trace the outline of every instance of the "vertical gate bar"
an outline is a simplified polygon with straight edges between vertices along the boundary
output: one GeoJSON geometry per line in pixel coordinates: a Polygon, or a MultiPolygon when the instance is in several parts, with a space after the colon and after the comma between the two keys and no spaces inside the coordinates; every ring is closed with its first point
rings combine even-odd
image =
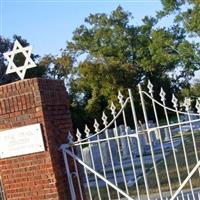
{"type": "MultiPolygon", "coordinates": [[[[177,173],[179,184],[180,186],[181,184],[181,180],[178,164],[176,155],[173,139],[171,129],[169,126],[168,128],[170,140],[172,146],[172,150],[175,163],[175,165],[177,173]]],[[[163,101],[164,110],[165,116],[167,123],[168,127],[170,124],[168,114],[165,103],[165,101],[163,101]]],[[[182,190],[181,193],[184,200],[184,196],[182,190]]]]}
{"type": "Polygon", "coordinates": [[[141,85],[140,84],[138,85],[140,97],[143,113],[145,121],[145,123],[147,131],[147,136],[149,141],[151,153],[152,154],[153,164],[156,177],[156,179],[158,187],[159,193],[161,200],[163,199],[162,194],[161,188],[160,185],[160,181],[157,168],[156,161],[154,156],[154,152],[151,139],[149,128],[148,121],[147,112],[146,114],[146,109],[144,101],[144,97],[143,97],[141,85]]]}
{"type": "MultiPolygon", "coordinates": [[[[83,165],[84,169],[84,170],[86,181],[87,186],[90,200],[94,199],[92,197],[92,195],[90,185],[90,184],[87,171],[85,167],[83,165]]],[[[81,142],[80,145],[80,155],[83,161],[84,163],[85,161],[85,159],[83,155],[83,150],[81,142]]]]}
{"type": "MultiPolygon", "coordinates": [[[[134,199],[125,193],[125,192],[115,185],[110,181],[106,179],[99,173],[83,162],[80,158],[75,155],[73,155],[70,151],[66,149],[67,154],[74,158],[75,159],[82,165],[86,167],[85,168],[97,176],[97,177],[105,182],[107,182],[109,185],[111,187],[117,191],[122,195],[128,199],[126,200],[134,200],[134,199]]],[[[119,200],[121,200],[120,198],[119,200]]]]}
{"type": "Polygon", "coordinates": [[[147,179],[146,174],[146,172],[144,162],[143,155],[142,153],[140,141],[138,131],[137,117],[135,109],[135,107],[134,103],[131,89],[128,89],[130,101],[131,103],[131,107],[133,118],[134,123],[135,127],[135,131],[137,135],[138,144],[138,148],[140,156],[140,158],[142,169],[143,175],[145,186],[146,193],[147,195],[147,199],[150,200],[149,188],[147,179]]]}
{"type": "MultiPolygon", "coordinates": [[[[126,129],[125,127],[125,132],[127,136],[128,147],[129,149],[131,160],[132,167],[135,180],[137,193],[138,200],[140,200],[140,195],[138,183],[136,171],[133,157],[131,149],[130,138],[128,136],[127,128],[126,129]]],[[[123,119],[125,126],[126,127],[127,127],[127,123],[126,118],[125,112],[124,109],[122,113],[123,115],[123,119]]]]}
{"type": "MultiPolygon", "coordinates": [[[[110,141],[108,135],[108,131],[106,128],[105,132],[106,136],[106,140],[108,141],[108,148],[110,156],[112,168],[114,179],[115,184],[118,188],[118,184],[116,176],[115,168],[114,167],[113,158],[112,154],[110,141]]],[[[120,200],[120,195],[118,191],[117,192],[118,200],[120,200]]],[[[106,126],[108,124],[105,124],[105,128],[106,126]]]]}
{"type": "MultiPolygon", "coordinates": [[[[191,122],[191,118],[189,112],[189,110],[187,110],[188,120],[189,118],[190,123],[190,127],[192,135],[192,137],[194,148],[196,160],[197,163],[199,160],[197,149],[195,136],[194,133],[193,126],[191,122]]],[[[200,169],[198,169],[199,173],[199,177],[200,175],[200,169]]]]}
{"type": "MultiPolygon", "coordinates": [[[[83,193],[81,183],[79,172],[77,164],[75,159],[73,159],[76,172],[78,181],[78,185],[80,193],[81,199],[84,200],[83,195],[83,193]]],[[[75,154],[74,148],[76,148],[72,146],[71,149],[73,154],[75,154]]]]}
{"type": "MultiPolygon", "coordinates": [[[[126,193],[129,194],[129,192],[126,179],[124,170],[122,157],[120,147],[120,143],[118,138],[116,138],[117,145],[118,149],[119,157],[120,165],[122,172],[123,179],[125,187],[126,193]]],[[[118,131],[117,124],[116,120],[114,120],[115,132],[116,135],[114,135],[118,137],[119,136],[118,131]]],[[[115,114],[113,112],[113,118],[115,118],[115,114]]]]}
{"type": "Polygon", "coordinates": [[[62,149],[62,151],[64,159],[66,169],[68,180],[70,191],[70,195],[71,193],[72,200],[76,200],[76,196],[74,188],[73,179],[72,181],[71,173],[69,167],[69,165],[67,157],[65,150],[66,149],[62,149]]]}
{"type": "MultiPolygon", "coordinates": [[[[158,129],[160,141],[162,154],[163,156],[164,163],[167,176],[169,186],[170,192],[171,197],[173,193],[171,185],[171,181],[170,179],[168,167],[166,159],[165,152],[162,139],[160,129],[158,129]]],[[[150,92],[153,108],[155,116],[156,121],[156,125],[159,126],[160,126],[159,123],[157,112],[154,100],[152,99],[154,99],[153,94],[154,93],[150,92]]]]}
{"type": "MultiPolygon", "coordinates": [[[[100,157],[102,165],[104,177],[107,179],[106,170],[105,171],[105,166],[102,153],[101,146],[99,140],[99,134],[97,134],[97,141],[100,154],[100,157]]],[[[109,200],[111,200],[111,197],[108,185],[106,182],[106,187],[108,195],[109,200]]]]}
{"type": "MultiPolygon", "coordinates": [[[[189,165],[187,155],[185,143],[183,134],[182,127],[180,124],[181,123],[179,113],[176,105],[175,108],[178,121],[180,132],[181,138],[183,149],[185,159],[187,172],[188,176],[189,174],[190,169],[189,171],[189,165]]],[[[194,194],[193,187],[191,179],[190,178],[189,182],[191,190],[192,194],[193,192],[193,196],[194,198],[194,194]]]]}
{"type": "MultiPolygon", "coordinates": [[[[96,171],[96,167],[95,167],[93,155],[91,145],[90,139],[88,139],[88,143],[90,155],[92,164],[92,168],[96,171]]],[[[101,194],[100,193],[98,180],[96,175],[94,175],[95,177],[95,181],[97,190],[98,198],[101,200],[101,194]]]]}

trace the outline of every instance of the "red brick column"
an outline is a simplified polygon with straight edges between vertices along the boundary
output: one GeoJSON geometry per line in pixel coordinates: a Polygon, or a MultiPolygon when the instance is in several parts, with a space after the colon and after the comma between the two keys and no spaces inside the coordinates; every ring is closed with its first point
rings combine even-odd
{"type": "Polygon", "coordinates": [[[33,78],[1,86],[0,87],[0,131],[37,123],[41,124],[44,142],[45,144],[45,152],[36,153],[4,159],[0,159],[0,171],[7,200],[28,200],[32,199],[37,200],[52,199],[67,200],[71,199],[66,179],[66,172],[63,161],[62,154],[59,150],[59,148],[62,143],[66,143],[67,132],[72,129],[72,124],[68,104],[68,96],[63,81],[49,80],[33,78]]]}

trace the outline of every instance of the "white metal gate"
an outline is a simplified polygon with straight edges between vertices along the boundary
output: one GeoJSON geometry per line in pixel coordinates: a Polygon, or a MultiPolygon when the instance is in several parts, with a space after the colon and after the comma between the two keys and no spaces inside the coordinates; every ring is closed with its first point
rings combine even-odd
{"type": "Polygon", "coordinates": [[[132,92],[128,89],[128,97],[126,98],[119,92],[118,98],[120,107],[118,113],[114,104],[110,105],[112,120],[109,121],[105,113],[103,113],[102,120],[102,124],[94,120],[94,133],[92,134],[89,128],[85,125],[85,133],[86,137],[82,140],[82,135],[77,129],[77,141],[69,132],[67,144],[63,144],[61,148],[63,153],[72,200],[79,199],[101,200],[122,199],[137,199],[141,200],[146,199],[167,199],[172,200],[177,199],[181,200],[196,199],[200,200],[200,162],[199,158],[200,154],[200,103],[198,99],[196,102],[196,113],[191,111],[191,99],[185,98],[183,105],[180,106],[174,94],[172,98],[173,109],[166,106],[166,95],[162,87],[160,94],[160,101],[155,100],[153,93],[153,86],[149,80],[147,87],[149,92],[144,91],[139,84],[139,94],[141,110],[136,111],[132,92]],[[68,165],[69,159],[73,162],[73,166],[68,165]],[[159,118],[160,114],[161,111],[163,118],[159,118]],[[138,114],[140,114],[140,121],[138,121],[138,114]]]}

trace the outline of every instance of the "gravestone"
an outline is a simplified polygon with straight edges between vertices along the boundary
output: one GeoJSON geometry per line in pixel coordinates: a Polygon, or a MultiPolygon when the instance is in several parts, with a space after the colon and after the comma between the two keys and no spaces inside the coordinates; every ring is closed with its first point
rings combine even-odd
{"type": "MultiPolygon", "coordinates": [[[[119,159],[118,149],[117,146],[116,139],[111,139],[114,138],[114,133],[112,129],[108,129],[107,131],[107,135],[109,139],[109,140],[102,142],[94,142],[94,141],[98,141],[98,140],[97,136],[94,136],[89,139],[92,142],[91,145],[84,148],[83,147],[82,155],[83,153],[84,162],[89,166],[93,168],[92,160],[93,158],[95,170],[99,170],[102,169],[102,163],[101,159],[100,150],[101,150],[104,166],[108,166],[111,165],[111,156],[114,163],[118,163],[119,159]],[[110,150],[112,151],[109,151],[109,144],[110,146],[110,150]],[[91,152],[90,150],[91,148],[91,152]]],[[[106,139],[106,134],[105,132],[101,134],[99,136],[100,139],[106,139]]],[[[80,155],[80,148],[79,150],[78,149],[80,155]]],[[[89,135],[92,136],[92,135],[93,134],[89,135]]]]}
{"type": "MultiPolygon", "coordinates": [[[[135,157],[139,155],[139,144],[140,146],[142,155],[143,154],[145,153],[145,149],[148,143],[147,141],[147,137],[144,132],[140,132],[138,136],[138,139],[137,139],[134,137],[132,137],[132,148],[133,156],[135,157]]],[[[132,134],[137,134],[133,131],[128,131],[132,134]]],[[[140,127],[139,130],[140,131],[144,130],[140,127]]]]}
{"type": "Polygon", "coordinates": [[[164,141],[169,141],[170,139],[170,137],[169,128],[165,128],[163,129],[164,131],[164,141]]]}
{"type": "MultiPolygon", "coordinates": [[[[122,151],[122,154],[124,159],[130,156],[128,145],[128,141],[127,137],[124,137],[120,139],[122,151]]],[[[119,128],[119,134],[120,136],[124,136],[126,135],[125,126],[123,125],[121,125],[117,128],[119,128]]]]}

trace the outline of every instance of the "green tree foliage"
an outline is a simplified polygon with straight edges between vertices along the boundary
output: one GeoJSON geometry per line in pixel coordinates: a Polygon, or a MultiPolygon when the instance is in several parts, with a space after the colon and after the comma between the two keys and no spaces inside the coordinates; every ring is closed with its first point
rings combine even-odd
{"type": "Polygon", "coordinates": [[[195,79],[195,80],[191,87],[187,88],[184,88],[181,93],[183,99],[185,97],[190,97],[195,99],[200,98],[200,79],[195,79]]]}
{"type": "MultiPolygon", "coordinates": [[[[196,50],[194,54],[190,52],[190,48],[188,48],[187,44],[183,45],[182,50],[184,53],[181,60],[185,61],[185,60],[189,61],[187,65],[188,70],[191,74],[195,73],[193,72],[198,69],[199,62],[200,56],[200,50],[199,46],[200,36],[200,4],[199,0],[161,0],[161,1],[163,5],[163,10],[159,12],[158,13],[158,17],[161,18],[167,16],[174,16],[174,24],[180,24],[184,29],[187,33],[190,38],[195,42],[192,44],[196,46],[196,50]]],[[[200,96],[199,89],[199,79],[194,82],[194,83],[190,88],[190,84],[182,90],[182,98],[186,96],[190,96],[194,98],[198,97],[200,96]]],[[[187,78],[185,81],[188,82],[187,78]]]]}
{"type": "MultiPolygon", "coordinates": [[[[67,78],[70,74],[72,70],[74,59],[73,61],[73,57],[70,56],[63,52],[61,56],[59,56],[47,55],[41,58],[39,64],[40,66],[44,66],[46,70],[45,73],[45,74],[47,78],[56,79],[61,79],[63,80],[67,78]]],[[[69,79],[68,80],[69,82],[69,79]]]]}
{"type": "Polygon", "coordinates": [[[39,65],[44,66],[46,70],[45,75],[46,78],[55,79],[59,79],[64,80],[69,92],[70,104],[70,109],[73,121],[74,126],[76,127],[80,127],[80,126],[88,121],[89,115],[88,113],[84,113],[85,101],[81,100],[81,94],[78,92],[71,92],[73,87],[71,83],[72,83],[75,77],[75,79],[78,77],[74,76],[77,72],[76,68],[74,68],[74,58],[66,52],[65,51],[59,56],[47,55],[42,58],[39,63],[39,65]]]}
{"type": "Polygon", "coordinates": [[[181,22],[185,28],[185,30],[189,32],[197,35],[200,36],[200,4],[199,0],[161,0],[161,1],[163,5],[163,10],[158,13],[158,16],[161,17],[172,14],[175,14],[175,21],[176,23],[180,23],[181,22]]]}
{"type": "MultiPolygon", "coordinates": [[[[30,44],[24,39],[20,36],[14,35],[12,41],[8,39],[4,38],[0,36],[0,84],[3,84],[12,82],[21,79],[15,73],[6,75],[5,72],[6,72],[7,64],[7,63],[3,55],[3,53],[7,52],[12,50],[14,43],[15,40],[17,39],[24,48],[30,44]]],[[[46,69],[42,66],[38,66],[37,68],[33,68],[28,70],[27,71],[25,78],[38,77],[42,76],[45,72],[46,69]]],[[[17,66],[19,66],[24,62],[23,57],[24,56],[19,54],[14,58],[14,62],[15,62],[17,66]]],[[[36,55],[32,54],[31,57],[35,62],[39,57],[40,56],[36,55]]]]}
{"type": "Polygon", "coordinates": [[[119,89],[126,94],[127,88],[132,88],[135,96],[138,83],[145,83],[149,78],[157,88],[161,85],[167,90],[172,92],[176,92],[189,83],[189,81],[193,76],[195,70],[199,69],[199,59],[196,53],[198,46],[187,41],[185,31],[177,25],[170,28],[154,28],[157,22],[156,18],[146,17],[143,20],[143,24],[139,26],[134,26],[134,20],[131,13],[124,11],[120,6],[109,15],[102,13],[92,14],[85,19],[85,24],[77,28],[74,32],[72,41],[67,43],[67,51],[79,60],[80,56],[82,60],[78,65],[76,69],[76,78],[71,81],[71,93],[76,99],[76,106],[84,105],[83,114],[89,113],[89,116],[97,116],[103,109],[107,108],[111,101],[117,101],[116,96],[119,89]],[[180,73],[174,73],[178,68],[180,73]]]}
{"type": "Polygon", "coordinates": [[[192,85],[191,86],[191,87],[184,88],[181,92],[180,99],[183,102],[185,98],[186,97],[190,97],[192,101],[191,102],[191,109],[195,110],[196,111],[195,105],[196,107],[196,102],[197,100],[200,101],[200,79],[195,79],[192,85]]]}
{"type": "MultiPolygon", "coordinates": [[[[71,103],[71,111],[73,120],[76,127],[80,127],[86,123],[93,124],[93,118],[100,118],[103,110],[108,109],[112,100],[118,106],[116,97],[119,89],[127,97],[127,88],[132,88],[135,100],[139,100],[137,88],[137,83],[146,84],[147,80],[151,80],[154,85],[155,96],[158,98],[161,85],[167,93],[177,93],[183,88],[190,88],[190,81],[196,71],[200,66],[199,43],[187,41],[188,33],[192,33],[195,36],[200,36],[199,31],[199,5],[197,1],[193,0],[183,0],[175,1],[162,0],[163,6],[163,10],[158,14],[159,18],[145,17],[141,25],[135,25],[132,14],[124,10],[120,6],[109,14],[102,13],[92,14],[85,19],[85,23],[77,28],[74,32],[72,40],[66,44],[67,46],[60,56],[47,55],[41,58],[37,55],[32,55],[32,59],[37,62],[39,68],[34,68],[27,71],[26,78],[43,76],[47,78],[58,79],[63,79],[68,86],[71,103]],[[160,18],[175,13],[176,15],[175,23],[169,28],[155,26],[160,18]]],[[[18,39],[23,46],[29,45],[27,41],[18,36],[14,36],[12,41],[4,38],[0,37],[0,84],[7,83],[19,79],[15,74],[5,75],[6,63],[3,57],[3,53],[12,49],[14,39],[18,39]]],[[[167,102],[170,102],[170,96],[167,94],[167,102]]],[[[18,57],[19,62],[22,62],[22,58],[18,57]]]]}

